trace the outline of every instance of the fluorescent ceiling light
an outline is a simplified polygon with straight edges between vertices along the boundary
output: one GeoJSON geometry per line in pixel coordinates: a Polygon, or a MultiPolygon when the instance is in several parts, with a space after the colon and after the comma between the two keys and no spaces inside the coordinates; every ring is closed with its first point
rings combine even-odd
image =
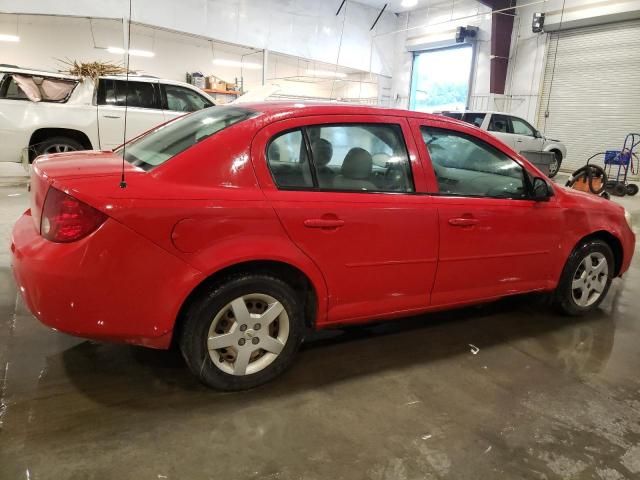
{"type": "Polygon", "coordinates": [[[307,75],[322,77],[337,78],[343,78],[347,76],[345,73],[336,71],[326,70],[321,70],[309,69],[305,71],[307,75]]]}
{"type": "Polygon", "coordinates": [[[418,1],[419,0],[403,0],[401,4],[402,7],[407,8],[417,5],[418,1]]]}
{"type": "Polygon", "coordinates": [[[15,35],[1,34],[0,34],[0,41],[13,42],[19,42],[21,38],[15,35]]]}
{"type": "MultiPolygon", "coordinates": [[[[155,55],[153,52],[142,50],[131,49],[127,52],[132,56],[151,57],[155,55]]],[[[118,47],[108,47],[107,50],[109,53],[118,54],[124,54],[126,53],[125,49],[118,47]]]]}
{"type": "Polygon", "coordinates": [[[216,65],[233,67],[237,67],[256,70],[262,69],[262,65],[260,63],[250,62],[246,62],[234,60],[225,59],[219,58],[221,59],[215,59],[211,62],[216,65]]]}

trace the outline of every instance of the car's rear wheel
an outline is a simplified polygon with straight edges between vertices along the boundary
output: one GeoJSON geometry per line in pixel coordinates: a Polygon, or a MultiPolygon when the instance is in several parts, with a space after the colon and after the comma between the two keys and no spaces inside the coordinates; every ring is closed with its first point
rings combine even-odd
{"type": "Polygon", "coordinates": [[[551,153],[554,153],[554,157],[551,161],[549,165],[549,177],[552,178],[558,174],[562,161],[562,154],[558,151],[554,151],[551,153]]]}
{"type": "Polygon", "coordinates": [[[85,147],[78,141],[68,137],[60,136],[52,137],[34,145],[34,159],[38,156],[46,154],[65,153],[73,151],[85,150],[85,147]]]}
{"type": "Polygon", "coordinates": [[[555,293],[555,304],[563,313],[576,316],[585,314],[597,308],[604,298],[609,290],[614,273],[615,263],[612,251],[608,244],[601,240],[593,239],[584,242],[576,248],[569,258],[564,268],[560,282],[555,293]]]}
{"type": "Polygon", "coordinates": [[[303,310],[296,292],[289,285],[278,278],[262,274],[243,274],[230,278],[214,287],[194,303],[187,313],[180,340],[182,353],[191,371],[206,385],[221,390],[241,390],[255,387],[269,381],[280,374],[290,365],[303,338],[304,329],[303,310]]]}

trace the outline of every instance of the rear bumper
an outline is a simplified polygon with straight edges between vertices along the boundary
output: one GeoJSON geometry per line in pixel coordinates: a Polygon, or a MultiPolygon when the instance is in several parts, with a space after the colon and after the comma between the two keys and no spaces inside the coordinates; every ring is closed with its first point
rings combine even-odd
{"type": "Polygon", "coordinates": [[[118,222],[109,219],[94,233],[77,242],[66,244],[53,243],[40,236],[28,211],[15,224],[12,234],[13,272],[22,295],[29,309],[44,324],[57,330],[81,337],[142,345],[154,348],[168,348],[178,311],[192,287],[200,282],[201,273],[118,222]]]}

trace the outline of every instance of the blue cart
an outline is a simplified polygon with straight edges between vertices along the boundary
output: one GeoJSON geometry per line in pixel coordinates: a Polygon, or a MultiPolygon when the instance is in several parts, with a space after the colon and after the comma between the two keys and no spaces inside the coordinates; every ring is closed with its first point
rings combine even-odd
{"type": "Polygon", "coordinates": [[[619,196],[632,195],[636,195],[639,190],[638,185],[628,182],[629,173],[636,176],[638,172],[638,158],[635,152],[640,145],[640,133],[630,133],[625,138],[623,146],[621,150],[609,150],[605,152],[604,157],[605,168],[608,180],[606,184],[606,190],[611,194],[619,196]]]}

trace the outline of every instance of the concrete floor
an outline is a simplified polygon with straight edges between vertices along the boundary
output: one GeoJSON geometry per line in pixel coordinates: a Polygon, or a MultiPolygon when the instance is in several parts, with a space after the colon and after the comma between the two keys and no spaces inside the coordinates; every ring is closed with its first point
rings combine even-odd
{"type": "MultiPolygon", "coordinates": [[[[55,332],[39,324],[25,309],[18,296],[10,272],[7,244],[11,225],[28,203],[24,187],[1,187],[0,192],[0,302],[0,479],[347,479],[588,479],[640,479],[640,254],[624,280],[616,280],[602,310],[584,319],[557,317],[535,297],[521,297],[486,306],[338,332],[318,334],[302,351],[294,368],[277,381],[253,391],[228,395],[209,390],[194,381],[177,353],[84,341],[55,332]]],[[[640,225],[640,199],[626,202],[640,225]]]]}

